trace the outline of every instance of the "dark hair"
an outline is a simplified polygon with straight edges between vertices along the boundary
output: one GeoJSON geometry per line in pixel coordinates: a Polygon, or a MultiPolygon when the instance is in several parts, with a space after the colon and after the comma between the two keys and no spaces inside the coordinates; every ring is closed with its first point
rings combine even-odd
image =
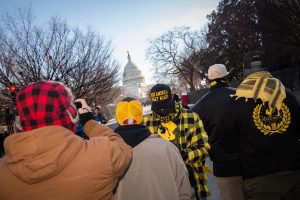
{"type": "Polygon", "coordinates": [[[124,97],[126,98],[122,99],[122,101],[126,101],[129,102],[133,100],[137,100],[135,98],[129,97],[124,97]]]}

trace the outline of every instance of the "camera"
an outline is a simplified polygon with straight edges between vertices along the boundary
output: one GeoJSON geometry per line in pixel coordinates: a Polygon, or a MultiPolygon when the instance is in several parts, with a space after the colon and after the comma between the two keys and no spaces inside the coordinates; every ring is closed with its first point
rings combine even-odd
{"type": "Polygon", "coordinates": [[[77,110],[80,108],[82,108],[82,106],[81,102],[76,102],[74,103],[77,110]]]}

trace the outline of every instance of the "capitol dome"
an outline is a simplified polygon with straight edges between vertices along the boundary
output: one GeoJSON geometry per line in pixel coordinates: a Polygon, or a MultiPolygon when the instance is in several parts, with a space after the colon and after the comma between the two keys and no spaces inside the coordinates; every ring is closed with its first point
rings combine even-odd
{"type": "Polygon", "coordinates": [[[131,60],[131,58],[129,52],[128,53],[128,61],[126,65],[125,66],[123,74],[123,85],[128,85],[133,84],[137,85],[143,83],[144,83],[144,76],[143,76],[141,71],[131,60]]]}

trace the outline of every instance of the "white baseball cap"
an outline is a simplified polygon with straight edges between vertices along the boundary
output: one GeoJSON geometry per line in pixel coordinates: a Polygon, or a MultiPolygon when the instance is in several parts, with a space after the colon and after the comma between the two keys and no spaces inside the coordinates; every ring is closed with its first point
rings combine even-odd
{"type": "Polygon", "coordinates": [[[220,64],[215,64],[211,66],[210,66],[208,70],[208,78],[209,80],[213,80],[218,78],[222,78],[228,75],[229,74],[225,66],[226,65],[220,64]]]}

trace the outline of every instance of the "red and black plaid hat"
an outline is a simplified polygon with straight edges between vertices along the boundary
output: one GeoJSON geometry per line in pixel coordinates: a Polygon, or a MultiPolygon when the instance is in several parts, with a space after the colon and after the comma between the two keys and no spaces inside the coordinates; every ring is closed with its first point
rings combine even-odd
{"type": "Polygon", "coordinates": [[[74,100],[73,96],[71,92],[67,87],[62,84],[58,82],[48,81],[39,81],[29,85],[18,93],[16,98],[18,111],[20,118],[20,123],[23,131],[26,131],[51,125],[58,125],[66,127],[74,132],[76,128],[75,124],[78,118],[77,111],[72,103],[74,100]]]}

